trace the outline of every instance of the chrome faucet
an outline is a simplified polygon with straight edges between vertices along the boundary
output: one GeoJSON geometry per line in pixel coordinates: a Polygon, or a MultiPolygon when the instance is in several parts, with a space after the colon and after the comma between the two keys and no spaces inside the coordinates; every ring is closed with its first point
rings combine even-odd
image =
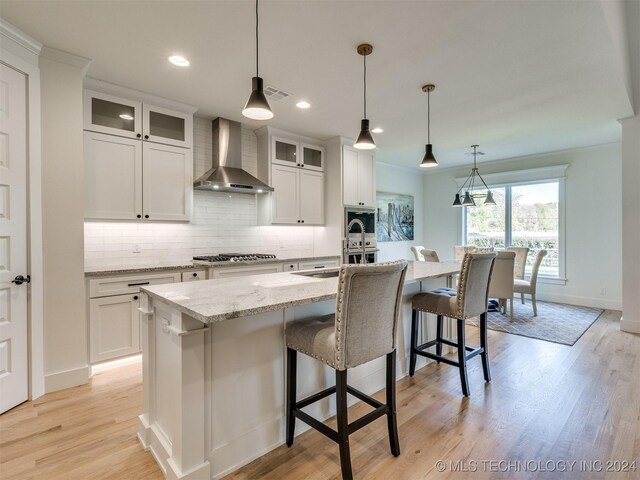
{"type": "Polygon", "coordinates": [[[347,229],[347,250],[349,247],[349,242],[348,237],[352,226],[356,224],[360,226],[361,232],[361,257],[360,264],[366,264],[365,245],[365,227],[363,222],[356,218],[349,222],[347,229]]]}

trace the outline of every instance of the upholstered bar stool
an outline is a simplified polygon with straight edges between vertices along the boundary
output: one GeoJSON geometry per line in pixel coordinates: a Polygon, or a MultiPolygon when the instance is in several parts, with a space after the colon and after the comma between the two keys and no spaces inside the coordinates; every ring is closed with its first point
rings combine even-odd
{"type": "Polygon", "coordinates": [[[391,453],[397,457],[400,453],[396,416],[395,384],[396,378],[396,334],[407,262],[397,261],[385,263],[364,265],[341,265],[335,314],[293,322],[286,327],[287,362],[286,415],[286,443],[290,448],[293,443],[296,417],[339,444],[342,477],[346,480],[352,479],[352,471],[348,436],[383,415],[387,416],[391,453]],[[300,401],[296,401],[297,352],[301,352],[318,360],[335,369],[336,385],[300,401]],[[347,370],[375,359],[386,355],[386,403],[382,403],[347,385],[347,370]],[[336,393],[337,431],[330,428],[318,420],[303,412],[303,408],[334,393],[336,393]],[[372,412],[350,423],[347,416],[347,392],[374,408],[372,412]]]}
{"type": "Polygon", "coordinates": [[[470,395],[467,374],[467,360],[481,354],[485,381],[491,381],[488,353],[487,330],[487,308],[489,285],[497,253],[466,253],[463,259],[457,289],[440,288],[429,292],[416,294],[412,300],[412,314],[410,368],[410,376],[414,375],[418,355],[455,366],[459,368],[462,390],[465,397],[470,395]],[[418,337],[419,311],[437,314],[436,339],[418,345],[418,337]],[[465,319],[480,316],[480,348],[467,346],[465,342],[465,319]],[[443,316],[457,319],[457,342],[442,337],[443,316]],[[442,344],[457,347],[458,362],[442,355],[442,344]],[[425,351],[432,346],[436,346],[436,354],[425,351]]]}

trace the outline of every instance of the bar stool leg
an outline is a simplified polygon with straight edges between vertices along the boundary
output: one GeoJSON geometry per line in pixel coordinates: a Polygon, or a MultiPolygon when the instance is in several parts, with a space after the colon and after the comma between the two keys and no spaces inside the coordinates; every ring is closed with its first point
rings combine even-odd
{"type": "Polygon", "coordinates": [[[418,318],[419,312],[413,308],[412,315],[410,349],[410,363],[409,374],[412,378],[414,376],[416,364],[417,356],[416,352],[417,346],[418,324],[418,318]]]}
{"type": "Polygon", "coordinates": [[[470,395],[469,390],[466,361],[465,336],[465,320],[457,319],[457,345],[458,355],[459,371],[463,395],[468,397],[470,395]]]}
{"type": "Polygon", "coordinates": [[[487,314],[486,312],[480,315],[480,339],[481,347],[483,350],[481,357],[483,368],[484,377],[486,382],[491,382],[491,376],[489,363],[488,348],[488,341],[487,318],[487,314]]]}
{"type": "Polygon", "coordinates": [[[396,457],[400,455],[400,449],[397,425],[396,408],[396,350],[386,355],[386,402],[389,407],[389,411],[387,415],[389,437],[391,453],[396,457]]]}
{"type": "MultiPolygon", "coordinates": [[[[443,322],[443,316],[441,315],[437,315],[436,337],[437,341],[436,346],[436,353],[438,356],[442,356],[442,345],[441,341],[443,337],[442,338],[443,322]]],[[[440,360],[436,360],[438,364],[440,364],[440,360]]]]}
{"type": "Polygon", "coordinates": [[[352,480],[353,476],[351,466],[349,442],[347,402],[347,370],[336,370],[336,394],[337,424],[338,440],[340,455],[340,459],[342,475],[343,480],[352,480]]]}
{"type": "Polygon", "coordinates": [[[286,399],[286,406],[287,410],[286,419],[286,443],[289,448],[293,445],[295,425],[295,417],[293,413],[295,408],[296,399],[297,363],[297,351],[287,347],[287,376],[286,399]]]}

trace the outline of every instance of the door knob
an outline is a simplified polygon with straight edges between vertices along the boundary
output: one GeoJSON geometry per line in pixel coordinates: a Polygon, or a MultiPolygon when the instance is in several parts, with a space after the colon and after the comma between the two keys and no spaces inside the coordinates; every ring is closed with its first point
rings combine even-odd
{"type": "Polygon", "coordinates": [[[21,275],[17,275],[11,282],[11,283],[15,283],[16,285],[20,285],[24,283],[30,283],[31,279],[29,274],[25,277],[21,275]]]}

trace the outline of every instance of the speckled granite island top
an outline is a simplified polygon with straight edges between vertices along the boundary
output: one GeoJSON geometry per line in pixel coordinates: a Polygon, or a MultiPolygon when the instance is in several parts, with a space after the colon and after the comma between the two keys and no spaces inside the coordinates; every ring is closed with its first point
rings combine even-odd
{"type": "MultiPolygon", "coordinates": [[[[303,305],[335,298],[337,293],[338,277],[324,278],[309,277],[288,272],[209,280],[203,281],[149,286],[140,289],[152,298],[180,311],[204,323],[210,323],[303,305]]],[[[409,262],[405,283],[408,283],[452,275],[459,271],[460,263],[456,262],[431,263],[427,262],[409,262]]],[[[323,271],[337,271],[334,267],[323,271]]]]}

